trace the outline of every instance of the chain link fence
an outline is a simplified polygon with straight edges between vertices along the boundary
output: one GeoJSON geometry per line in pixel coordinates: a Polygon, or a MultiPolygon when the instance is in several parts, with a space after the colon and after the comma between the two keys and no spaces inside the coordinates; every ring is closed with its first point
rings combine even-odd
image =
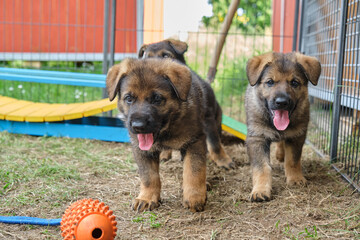
{"type": "Polygon", "coordinates": [[[359,102],[360,46],[360,21],[359,0],[305,0],[302,1],[300,37],[299,41],[300,51],[318,58],[322,65],[322,73],[317,86],[309,85],[309,94],[311,98],[311,120],[308,133],[308,141],[324,154],[329,156],[333,167],[350,183],[360,192],[360,151],[359,130],[360,108],[359,102]]]}

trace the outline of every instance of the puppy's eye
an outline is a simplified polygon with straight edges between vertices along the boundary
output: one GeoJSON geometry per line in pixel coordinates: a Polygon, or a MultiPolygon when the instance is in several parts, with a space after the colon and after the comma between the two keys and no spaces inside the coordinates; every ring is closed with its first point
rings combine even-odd
{"type": "Polygon", "coordinates": [[[124,98],[125,103],[129,104],[129,105],[133,103],[134,101],[134,97],[130,95],[126,95],[124,98]]]}
{"type": "Polygon", "coordinates": [[[163,53],[162,56],[164,58],[171,58],[171,56],[167,53],[163,53]]]}
{"type": "Polygon", "coordinates": [[[152,101],[153,104],[160,105],[164,99],[160,94],[154,94],[152,101]]]}
{"type": "Polygon", "coordinates": [[[295,79],[291,80],[290,84],[293,88],[297,88],[300,84],[300,82],[295,79]]]}
{"type": "Polygon", "coordinates": [[[266,85],[270,87],[271,87],[275,84],[274,80],[270,79],[269,78],[266,82],[266,85]]]}

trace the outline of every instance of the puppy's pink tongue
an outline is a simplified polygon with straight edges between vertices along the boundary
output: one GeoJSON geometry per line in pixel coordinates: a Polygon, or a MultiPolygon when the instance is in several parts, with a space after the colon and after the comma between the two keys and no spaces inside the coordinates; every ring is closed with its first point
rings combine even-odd
{"type": "Polygon", "coordinates": [[[151,133],[149,134],[137,134],[137,136],[139,143],[139,148],[142,150],[146,151],[150,150],[150,149],[153,144],[153,134],[151,133]]]}
{"type": "Polygon", "coordinates": [[[284,130],[288,127],[290,120],[289,121],[288,111],[284,110],[274,110],[273,122],[277,130],[283,131],[284,130]]]}

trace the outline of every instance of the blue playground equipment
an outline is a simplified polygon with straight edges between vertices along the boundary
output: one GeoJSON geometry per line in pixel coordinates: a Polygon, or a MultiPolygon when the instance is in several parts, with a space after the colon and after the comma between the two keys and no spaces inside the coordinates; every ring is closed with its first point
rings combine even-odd
{"type": "MultiPolygon", "coordinates": [[[[116,101],[111,102],[107,99],[82,103],[59,104],[39,103],[0,96],[0,131],[7,131],[11,133],[25,134],[41,136],[49,136],[79,138],[95,139],[107,141],[128,142],[129,138],[127,131],[121,119],[94,115],[112,110],[116,108],[116,101]]],[[[76,73],[23,69],[0,68],[0,79],[4,80],[52,84],[92,87],[105,88],[105,83],[106,75],[99,74],[76,73]]]]}

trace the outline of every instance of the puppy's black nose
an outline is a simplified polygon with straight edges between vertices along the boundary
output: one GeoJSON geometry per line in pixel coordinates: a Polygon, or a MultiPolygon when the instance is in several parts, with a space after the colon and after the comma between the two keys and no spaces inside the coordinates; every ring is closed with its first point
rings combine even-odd
{"type": "Polygon", "coordinates": [[[275,107],[278,109],[284,109],[288,107],[290,103],[290,102],[289,98],[281,96],[282,97],[279,97],[275,98],[274,104],[275,102],[275,107]]]}
{"type": "Polygon", "coordinates": [[[131,121],[131,126],[133,129],[134,130],[138,132],[140,132],[146,128],[147,124],[145,120],[140,120],[136,119],[136,120],[131,121]]]}

